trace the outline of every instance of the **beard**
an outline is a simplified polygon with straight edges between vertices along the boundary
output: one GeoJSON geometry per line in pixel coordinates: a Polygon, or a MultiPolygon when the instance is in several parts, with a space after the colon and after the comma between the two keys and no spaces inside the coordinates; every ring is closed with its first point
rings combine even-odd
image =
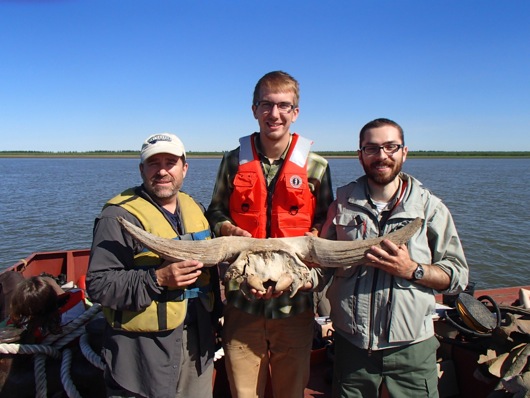
{"type": "Polygon", "coordinates": [[[403,161],[401,157],[399,160],[388,159],[384,161],[375,161],[371,163],[367,164],[363,159],[362,165],[366,175],[368,179],[379,185],[383,186],[388,184],[395,180],[395,179],[400,173],[402,169],[403,161]],[[381,172],[377,167],[383,165],[389,167],[391,171],[387,171],[381,172]]]}
{"type": "Polygon", "coordinates": [[[167,177],[162,180],[160,179],[146,180],[144,177],[144,186],[146,190],[149,194],[155,198],[160,199],[167,199],[176,196],[182,186],[173,178],[169,179],[167,177]],[[156,184],[160,181],[171,182],[171,186],[160,186],[156,184]]]}

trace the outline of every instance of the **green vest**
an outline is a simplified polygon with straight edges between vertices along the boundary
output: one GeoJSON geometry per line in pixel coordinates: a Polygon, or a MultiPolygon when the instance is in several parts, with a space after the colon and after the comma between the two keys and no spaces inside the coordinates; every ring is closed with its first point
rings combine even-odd
{"type": "MultiPolygon", "coordinates": [[[[208,311],[212,311],[214,303],[214,297],[210,287],[210,272],[202,272],[196,283],[187,289],[165,288],[158,298],[142,311],[114,310],[106,307],[102,308],[106,318],[112,328],[135,332],[152,332],[175,329],[184,321],[186,313],[188,297],[199,297],[208,311]]],[[[153,204],[135,194],[134,189],[129,189],[108,201],[104,207],[115,205],[122,207],[138,219],[146,231],[158,236],[171,239],[179,237],[168,220],[164,216],[153,204]]],[[[183,192],[178,192],[178,201],[184,229],[194,240],[205,239],[210,239],[209,225],[203,214],[202,210],[192,198],[183,192]]],[[[153,252],[147,250],[134,255],[134,265],[138,267],[147,268],[151,267],[156,268],[163,263],[163,259],[153,252]]]]}

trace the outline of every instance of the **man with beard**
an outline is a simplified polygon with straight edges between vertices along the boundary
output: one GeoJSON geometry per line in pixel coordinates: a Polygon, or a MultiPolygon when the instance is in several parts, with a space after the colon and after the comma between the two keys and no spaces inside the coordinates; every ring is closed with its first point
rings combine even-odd
{"type": "MultiPolygon", "coordinates": [[[[397,230],[418,217],[424,220],[421,228],[406,245],[397,246],[388,240],[384,241],[385,251],[375,246],[368,250],[363,264],[324,272],[327,277],[334,275],[327,294],[331,304],[331,318],[335,331],[333,397],[378,397],[382,382],[393,396],[438,397],[437,385],[436,350],[439,344],[434,335],[432,315],[435,309],[435,292],[455,294],[466,288],[468,280],[468,268],[460,240],[451,216],[446,206],[417,180],[401,171],[408,149],[404,144],[403,130],[396,122],[386,119],[377,119],[365,125],[360,132],[358,156],[366,174],[337,190],[337,196],[328,213],[322,236],[329,239],[350,240],[374,238],[397,230]]],[[[323,285],[328,278],[322,278],[323,285]]]]}
{"type": "Polygon", "coordinates": [[[139,169],[144,184],[125,191],[107,202],[95,223],[93,241],[87,278],[87,291],[91,300],[101,304],[107,322],[104,334],[103,353],[108,397],[212,397],[213,358],[215,349],[214,334],[221,308],[218,273],[216,267],[204,268],[202,263],[193,259],[172,263],[164,260],[135,242],[129,235],[123,232],[116,218],[121,217],[151,233],[167,238],[200,240],[212,238],[209,226],[204,216],[204,207],[180,190],[188,169],[184,146],[178,137],[172,134],[164,133],[149,136],[143,144],[139,169]]]}

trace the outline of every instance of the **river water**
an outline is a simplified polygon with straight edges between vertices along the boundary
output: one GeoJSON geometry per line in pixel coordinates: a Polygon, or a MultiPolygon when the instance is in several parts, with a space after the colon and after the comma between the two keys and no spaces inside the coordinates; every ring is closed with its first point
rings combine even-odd
{"type": "MultiPolygon", "coordinates": [[[[50,251],[90,247],[93,222],[106,200],[125,189],[140,183],[137,159],[128,159],[0,158],[1,193],[0,198],[0,270],[36,251],[50,251]]],[[[529,259],[530,243],[527,233],[530,229],[530,217],[524,208],[530,201],[529,179],[530,159],[408,159],[403,169],[414,176],[444,201],[453,214],[471,270],[471,280],[475,281],[477,289],[515,285],[530,285],[529,259]]],[[[209,203],[220,159],[189,159],[190,167],[183,189],[207,206],[209,203]]],[[[363,174],[358,159],[330,159],[333,185],[337,187],[345,184],[363,174]]]]}

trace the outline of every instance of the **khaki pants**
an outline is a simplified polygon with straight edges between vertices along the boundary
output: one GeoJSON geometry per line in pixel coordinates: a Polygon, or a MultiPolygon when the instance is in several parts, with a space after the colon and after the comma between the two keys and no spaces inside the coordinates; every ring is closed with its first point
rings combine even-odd
{"type": "Polygon", "coordinates": [[[229,305],[225,310],[223,332],[223,341],[227,372],[233,398],[249,398],[264,397],[270,367],[271,380],[274,398],[302,398],[309,378],[311,349],[313,337],[313,329],[314,315],[311,309],[297,315],[283,319],[267,319],[262,316],[251,315],[229,305]]]}
{"type": "Polygon", "coordinates": [[[377,398],[382,383],[384,382],[392,398],[438,398],[437,382],[436,351],[439,345],[438,340],[434,337],[418,343],[398,348],[391,348],[369,352],[353,345],[337,332],[334,335],[335,348],[334,357],[333,398],[377,398]]]}

